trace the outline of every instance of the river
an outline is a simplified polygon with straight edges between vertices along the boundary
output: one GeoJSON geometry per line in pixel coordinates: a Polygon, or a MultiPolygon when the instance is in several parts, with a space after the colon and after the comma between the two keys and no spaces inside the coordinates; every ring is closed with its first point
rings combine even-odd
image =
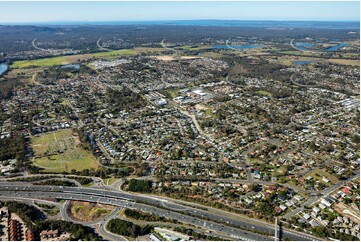
{"type": "Polygon", "coordinates": [[[8,66],[6,64],[0,63],[0,77],[8,68],[8,66]]]}

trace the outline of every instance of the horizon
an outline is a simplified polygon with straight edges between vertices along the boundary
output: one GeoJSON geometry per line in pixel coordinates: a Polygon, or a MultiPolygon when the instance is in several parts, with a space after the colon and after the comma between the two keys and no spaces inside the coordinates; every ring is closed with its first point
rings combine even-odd
{"type": "Polygon", "coordinates": [[[140,22],[163,21],[205,21],[209,20],[230,21],[298,21],[347,22],[360,22],[359,1],[354,1],[344,2],[340,1],[324,2],[298,2],[292,1],[270,2],[259,1],[251,2],[242,1],[238,2],[129,2],[98,2],[94,1],[88,2],[45,2],[0,2],[0,8],[2,11],[0,18],[0,24],[17,24],[40,23],[67,22],[140,22]]]}
{"type": "Polygon", "coordinates": [[[94,20],[61,20],[45,21],[23,22],[0,22],[0,25],[21,24],[36,24],[69,23],[85,23],[83,24],[92,23],[125,23],[129,22],[132,23],[136,23],[140,22],[143,23],[150,22],[148,23],[155,22],[175,22],[198,21],[216,21],[233,22],[231,21],[238,22],[262,22],[266,21],[275,22],[341,22],[360,23],[360,20],[291,20],[283,20],[261,19],[256,20],[246,19],[171,19],[167,20],[155,19],[153,20],[94,20]]]}

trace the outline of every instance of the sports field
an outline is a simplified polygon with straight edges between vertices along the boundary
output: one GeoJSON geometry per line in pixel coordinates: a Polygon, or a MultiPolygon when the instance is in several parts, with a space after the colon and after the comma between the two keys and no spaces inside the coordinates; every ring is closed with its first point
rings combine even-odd
{"type": "Polygon", "coordinates": [[[78,137],[73,135],[71,129],[67,129],[58,131],[40,135],[32,139],[32,146],[34,150],[35,154],[34,164],[40,167],[44,168],[44,171],[51,172],[61,172],[65,171],[69,172],[73,169],[80,171],[86,169],[94,168],[98,168],[95,158],[91,153],[81,148],[80,143],[78,137]]]}

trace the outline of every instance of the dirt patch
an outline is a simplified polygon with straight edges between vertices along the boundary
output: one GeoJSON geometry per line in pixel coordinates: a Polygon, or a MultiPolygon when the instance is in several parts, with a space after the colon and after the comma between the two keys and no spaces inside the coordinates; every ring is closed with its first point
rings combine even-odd
{"type": "Polygon", "coordinates": [[[358,224],[360,224],[360,216],[359,212],[358,212],[354,209],[348,206],[342,202],[341,202],[334,205],[334,209],[339,213],[348,218],[352,221],[358,224]]]}
{"type": "Polygon", "coordinates": [[[94,203],[86,202],[72,201],[70,204],[70,208],[69,208],[71,216],[76,220],[81,221],[94,221],[105,218],[107,216],[116,208],[114,206],[98,204],[94,203]]]}

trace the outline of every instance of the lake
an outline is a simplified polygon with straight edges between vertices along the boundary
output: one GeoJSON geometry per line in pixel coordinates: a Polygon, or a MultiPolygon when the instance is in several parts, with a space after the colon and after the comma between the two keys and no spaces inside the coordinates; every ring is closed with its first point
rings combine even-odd
{"type": "Polygon", "coordinates": [[[8,68],[8,66],[2,63],[0,63],[0,77],[8,68]]]}
{"type": "Polygon", "coordinates": [[[293,64],[296,65],[307,65],[312,63],[314,61],[305,60],[303,61],[294,61],[293,64]]]}
{"type": "Polygon", "coordinates": [[[211,47],[214,49],[227,49],[232,48],[241,50],[246,49],[251,49],[261,47],[258,45],[242,45],[238,46],[230,45],[229,46],[225,45],[219,45],[211,47]]]}
{"type": "Polygon", "coordinates": [[[326,49],[324,50],[327,51],[336,51],[340,48],[341,48],[349,45],[345,43],[341,43],[337,46],[333,46],[326,49]]]}
{"type": "Polygon", "coordinates": [[[67,64],[69,65],[65,65],[61,66],[61,69],[69,68],[80,69],[80,65],[78,64],[67,64]]]}

